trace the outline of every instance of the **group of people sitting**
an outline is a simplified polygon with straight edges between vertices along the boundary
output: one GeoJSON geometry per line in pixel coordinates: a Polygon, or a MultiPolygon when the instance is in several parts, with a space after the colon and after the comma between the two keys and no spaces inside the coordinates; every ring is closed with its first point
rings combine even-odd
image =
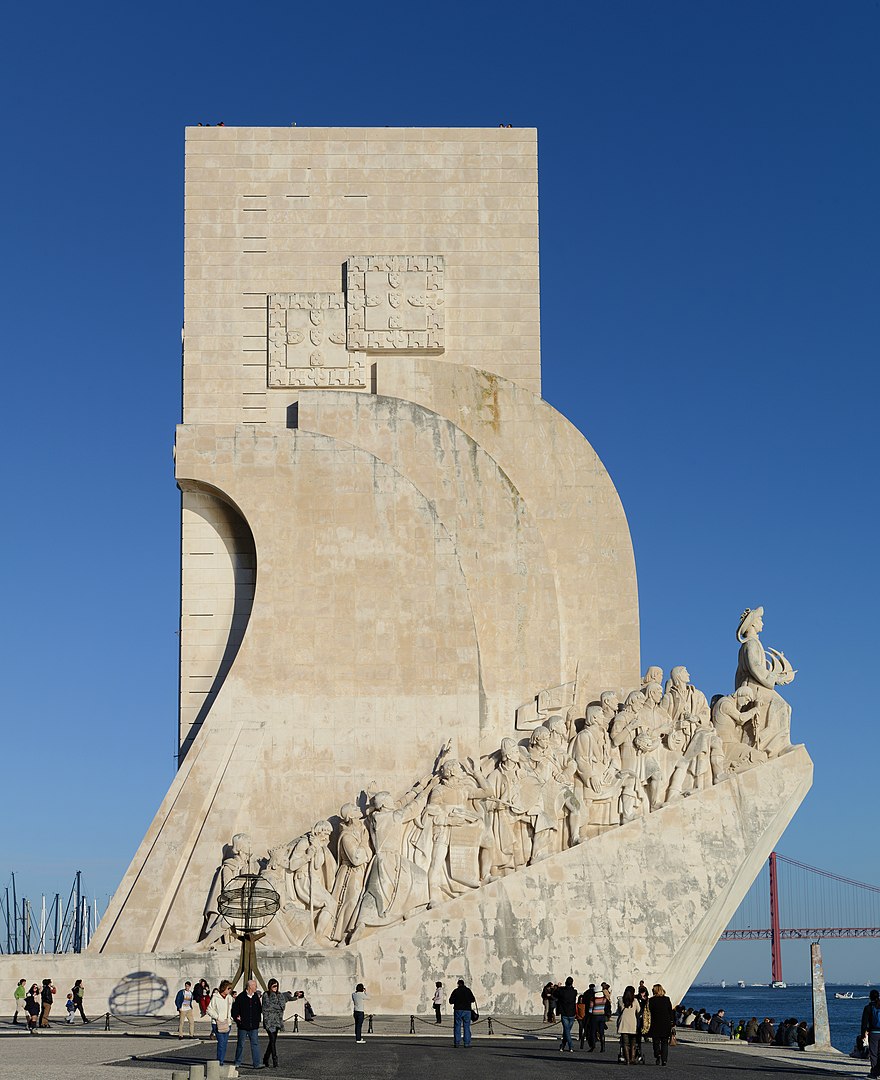
{"type": "Polygon", "coordinates": [[[724,1009],[718,1009],[713,1015],[703,1008],[696,1010],[679,1005],[674,1016],[676,1025],[749,1042],[803,1049],[815,1041],[813,1027],[805,1020],[798,1021],[795,1017],[783,1020],[776,1026],[775,1018],[765,1017],[761,1023],[755,1016],[748,1020],[742,1019],[736,1024],[726,1018],[724,1009]]]}

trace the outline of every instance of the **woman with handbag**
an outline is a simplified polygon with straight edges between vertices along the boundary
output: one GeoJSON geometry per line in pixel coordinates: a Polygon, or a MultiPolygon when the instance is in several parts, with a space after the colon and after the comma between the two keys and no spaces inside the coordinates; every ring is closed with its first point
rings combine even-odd
{"type": "Polygon", "coordinates": [[[222,980],[216,992],[211,996],[206,1013],[211,1021],[212,1027],[217,1043],[217,1060],[222,1066],[225,1062],[225,1058],[231,1027],[234,996],[231,991],[231,983],[227,980],[222,980]]]}

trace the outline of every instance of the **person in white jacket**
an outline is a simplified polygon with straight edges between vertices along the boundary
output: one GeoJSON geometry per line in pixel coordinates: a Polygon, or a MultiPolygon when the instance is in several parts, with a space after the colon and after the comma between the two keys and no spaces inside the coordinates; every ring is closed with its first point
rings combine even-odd
{"type": "Polygon", "coordinates": [[[229,980],[223,980],[212,996],[208,1006],[206,1015],[210,1018],[217,1042],[217,1059],[220,1064],[224,1064],[231,1026],[234,997],[229,980]]]}

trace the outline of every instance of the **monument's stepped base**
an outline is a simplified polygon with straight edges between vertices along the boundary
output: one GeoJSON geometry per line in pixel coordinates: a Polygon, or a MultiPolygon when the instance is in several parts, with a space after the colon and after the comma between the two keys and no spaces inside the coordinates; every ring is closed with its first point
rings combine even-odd
{"type": "MultiPolygon", "coordinates": [[[[348,1013],[354,982],[365,981],[375,1013],[407,1013],[429,1000],[429,989],[438,978],[447,985],[460,975],[468,980],[484,1013],[534,1015],[541,985],[572,973],[578,986],[605,978],[616,992],[639,978],[663,983],[674,1002],[682,998],[812,783],[812,761],[801,745],[778,758],[542,862],[358,941],[357,946],[325,951],[302,949],[258,954],[263,977],[278,977],[283,988],[303,989],[319,1015],[348,1013]]],[[[0,980],[11,987],[22,976],[29,982],[52,976],[63,998],[76,977],[85,980],[89,1010],[95,1014],[105,1012],[124,979],[136,971],[154,979],[142,987],[166,985],[171,998],[151,1011],[173,1012],[173,995],[184,980],[205,977],[213,987],[236,970],[237,953],[223,949],[205,953],[15,956],[0,956],[0,980]]],[[[127,1000],[137,1000],[136,988],[122,984],[127,1000]]]]}

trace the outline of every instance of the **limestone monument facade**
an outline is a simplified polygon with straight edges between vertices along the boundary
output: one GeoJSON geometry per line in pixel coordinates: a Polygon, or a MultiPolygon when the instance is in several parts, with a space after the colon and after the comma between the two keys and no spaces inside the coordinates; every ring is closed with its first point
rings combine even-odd
{"type": "Polygon", "coordinates": [[[614,486],[588,441],[540,397],[536,132],[532,130],[195,128],[187,130],[183,417],[176,436],[175,467],[182,498],[180,769],[91,943],[88,962],[173,977],[194,963],[214,979],[235,968],[236,943],[220,914],[222,892],[241,872],[258,874],[280,901],[261,947],[271,956],[262,966],[307,988],[325,1012],[345,1011],[353,979],[368,980],[379,1011],[404,1011],[434,978],[465,974],[485,1010],[530,1013],[547,978],[603,976],[616,986],[641,976],[683,994],[809,787],[812,763],[789,739],[791,710],[779,692],[796,674],[783,655],[762,645],[763,610],[747,610],[734,627],[741,647],[729,694],[708,700],[682,666],[641,676],[635,563],[626,519],[614,486]]]}

